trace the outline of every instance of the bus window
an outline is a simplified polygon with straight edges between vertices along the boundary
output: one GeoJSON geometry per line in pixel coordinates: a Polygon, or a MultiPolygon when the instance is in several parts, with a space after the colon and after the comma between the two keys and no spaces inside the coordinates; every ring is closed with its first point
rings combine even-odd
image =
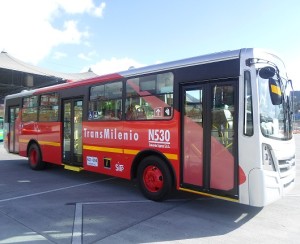
{"type": "Polygon", "coordinates": [[[127,120],[134,120],[171,119],[173,112],[173,79],[174,81],[173,73],[169,72],[166,73],[135,78],[127,80],[126,85],[126,112],[125,110],[127,120]]]}
{"type": "Polygon", "coordinates": [[[54,94],[47,94],[41,95],[39,113],[39,121],[46,121],[44,122],[51,121],[58,121],[58,94],[56,93],[52,93],[54,94]]]}
{"type": "Polygon", "coordinates": [[[22,119],[22,123],[23,122],[37,121],[38,101],[38,96],[30,96],[32,97],[27,97],[23,99],[22,119]]]}
{"type": "Polygon", "coordinates": [[[90,93],[90,98],[88,116],[88,120],[120,120],[122,113],[122,85],[123,87],[122,81],[117,81],[119,82],[115,82],[102,85],[95,86],[91,88],[90,93]]]}
{"type": "Polygon", "coordinates": [[[211,112],[212,114],[212,128],[211,133],[218,141],[224,145],[229,149],[233,148],[232,147],[233,137],[233,125],[234,103],[234,93],[233,86],[229,85],[215,85],[212,90],[213,98],[212,102],[213,104],[211,112]]]}
{"type": "Polygon", "coordinates": [[[252,136],[253,134],[253,117],[252,96],[251,79],[250,75],[250,71],[245,71],[244,76],[244,135],[248,136],[252,136]]]}

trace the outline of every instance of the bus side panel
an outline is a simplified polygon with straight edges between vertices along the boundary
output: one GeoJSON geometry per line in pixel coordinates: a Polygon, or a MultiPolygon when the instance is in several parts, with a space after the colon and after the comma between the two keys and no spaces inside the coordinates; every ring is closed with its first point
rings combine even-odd
{"type": "Polygon", "coordinates": [[[177,113],[172,120],[150,121],[139,121],[129,122],[131,121],[124,122],[124,131],[129,131],[131,130],[134,134],[134,140],[130,141],[123,141],[124,145],[124,158],[127,163],[128,159],[131,162],[138,153],[145,150],[156,151],[162,154],[167,158],[171,165],[172,170],[174,170],[176,182],[176,186],[179,187],[179,157],[180,159],[179,150],[179,144],[178,121],[179,121],[177,113]]]}
{"type": "Polygon", "coordinates": [[[123,131],[123,123],[120,121],[100,121],[96,122],[83,122],[82,132],[83,148],[83,166],[85,170],[91,171],[128,179],[130,178],[130,163],[124,161],[123,156],[123,142],[122,142],[124,134],[123,131]]]}
{"type": "Polygon", "coordinates": [[[27,153],[28,143],[32,140],[37,140],[37,131],[36,133],[37,123],[32,121],[31,121],[29,122],[23,122],[21,123],[19,129],[20,127],[19,140],[19,154],[22,156],[27,157],[27,153]]]}
{"type": "Polygon", "coordinates": [[[179,169],[179,165],[178,161],[179,157],[178,150],[178,131],[177,118],[172,120],[162,121],[135,121],[115,122],[111,121],[107,122],[83,122],[83,161],[84,169],[90,171],[102,173],[123,178],[130,179],[131,169],[132,163],[135,157],[140,151],[147,150],[152,150],[160,152],[171,162],[176,174],[178,175],[179,169]]]}
{"type": "Polygon", "coordinates": [[[131,161],[124,161],[123,157],[123,153],[102,152],[97,149],[95,150],[89,150],[89,149],[83,151],[84,163],[84,168],[85,170],[99,173],[113,176],[121,178],[130,179],[130,173],[131,161]]]}
{"type": "Polygon", "coordinates": [[[43,161],[52,163],[56,164],[60,164],[62,163],[62,159],[61,152],[62,154],[61,135],[61,123],[59,122],[39,122],[38,125],[38,142],[42,151],[43,161]]]}

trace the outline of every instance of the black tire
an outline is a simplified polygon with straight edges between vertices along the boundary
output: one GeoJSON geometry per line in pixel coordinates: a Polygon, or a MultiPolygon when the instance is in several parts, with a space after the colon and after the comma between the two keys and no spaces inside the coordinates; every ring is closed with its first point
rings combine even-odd
{"type": "Polygon", "coordinates": [[[39,147],[38,148],[37,144],[32,144],[29,149],[28,152],[28,162],[31,169],[36,170],[41,170],[45,168],[46,164],[46,163],[42,161],[42,156],[39,147]]]}
{"type": "Polygon", "coordinates": [[[162,201],[169,194],[172,189],[172,179],[170,171],[165,161],[158,157],[154,156],[150,156],[143,159],[138,167],[137,177],[138,179],[140,189],[144,196],[149,199],[155,201],[162,201]]]}

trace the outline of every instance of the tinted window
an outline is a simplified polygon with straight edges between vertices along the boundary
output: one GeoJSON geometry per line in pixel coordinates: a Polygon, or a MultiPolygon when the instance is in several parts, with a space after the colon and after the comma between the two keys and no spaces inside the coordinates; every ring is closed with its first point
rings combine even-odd
{"type": "Polygon", "coordinates": [[[144,76],[131,79],[128,79],[126,83],[126,103],[125,105],[126,109],[125,111],[127,120],[133,120],[170,119],[173,114],[173,86],[174,80],[173,73],[169,72],[167,73],[152,75],[144,76]]]}
{"type": "Polygon", "coordinates": [[[122,113],[122,90],[123,83],[121,81],[105,84],[92,87],[90,91],[90,98],[88,116],[88,120],[120,120],[122,113]]]}
{"type": "Polygon", "coordinates": [[[58,121],[58,95],[55,93],[51,93],[53,94],[47,94],[41,95],[40,104],[39,117],[39,121],[58,121]]]}
{"type": "Polygon", "coordinates": [[[23,98],[22,119],[22,121],[25,122],[33,121],[37,121],[38,100],[38,96],[33,96],[29,97],[23,98]]]}
{"type": "Polygon", "coordinates": [[[244,135],[251,136],[253,135],[253,117],[252,98],[252,93],[250,71],[245,71],[244,76],[244,135]]]}

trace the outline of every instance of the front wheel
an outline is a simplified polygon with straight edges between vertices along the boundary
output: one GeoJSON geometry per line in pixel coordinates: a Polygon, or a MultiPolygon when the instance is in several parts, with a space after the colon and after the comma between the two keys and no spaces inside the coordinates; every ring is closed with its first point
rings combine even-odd
{"type": "Polygon", "coordinates": [[[166,162],[159,158],[155,156],[150,156],[142,160],[138,168],[138,180],[141,191],[146,198],[156,201],[160,201],[164,199],[172,189],[172,179],[170,171],[166,164],[166,162]]]}
{"type": "Polygon", "coordinates": [[[32,144],[29,149],[28,154],[28,162],[31,169],[36,170],[40,170],[45,168],[46,164],[46,163],[42,161],[42,156],[39,147],[38,148],[37,144],[32,144]]]}

